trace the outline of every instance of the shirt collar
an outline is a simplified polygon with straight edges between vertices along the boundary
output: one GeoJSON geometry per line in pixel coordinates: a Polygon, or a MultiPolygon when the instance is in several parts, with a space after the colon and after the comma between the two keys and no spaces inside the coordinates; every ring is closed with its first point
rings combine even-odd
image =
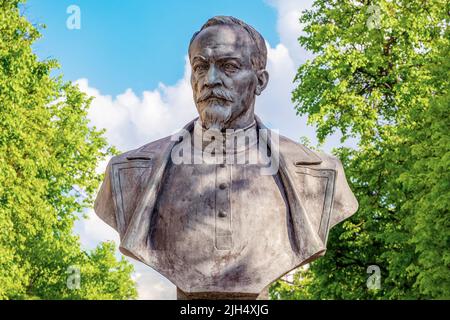
{"type": "Polygon", "coordinates": [[[213,149],[217,152],[221,151],[228,154],[241,152],[247,150],[256,145],[258,140],[257,137],[256,122],[255,120],[249,125],[244,128],[233,130],[235,129],[227,129],[223,132],[215,129],[205,129],[202,124],[200,118],[194,122],[193,139],[194,148],[204,150],[209,150],[213,149]]]}

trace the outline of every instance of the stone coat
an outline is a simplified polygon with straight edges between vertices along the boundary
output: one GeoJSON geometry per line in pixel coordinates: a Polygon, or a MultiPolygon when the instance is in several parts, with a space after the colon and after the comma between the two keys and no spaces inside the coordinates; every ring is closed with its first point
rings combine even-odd
{"type": "MultiPolygon", "coordinates": [[[[283,136],[279,136],[279,152],[273,159],[280,165],[277,174],[270,176],[258,174],[261,165],[215,164],[173,164],[170,157],[171,151],[178,143],[169,136],[112,158],[107,167],[104,180],[95,203],[95,213],[117,231],[121,240],[120,249],[122,253],[145,263],[172,281],[178,288],[187,293],[203,293],[258,294],[268,285],[286,273],[325,254],[327,237],[330,228],[356,212],[358,204],[348,184],[340,161],[335,157],[313,151],[283,136]]],[[[193,131],[194,122],[190,122],[185,128],[189,132],[193,131]]],[[[256,116],[258,129],[266,128],[256,116]]],[[[271,140],[270,135],[267,142],[270,147],[271,140]]]]}

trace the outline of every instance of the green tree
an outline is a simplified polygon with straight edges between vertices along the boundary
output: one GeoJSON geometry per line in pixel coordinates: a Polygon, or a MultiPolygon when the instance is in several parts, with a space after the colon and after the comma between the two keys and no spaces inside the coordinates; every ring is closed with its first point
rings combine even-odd
{"type": "Polygon", "coordinates": [[[308,115],[309,123],[316,126],[319,140],[323,140],[336,131],[341,132],[344,140],[350,137],[358,138],[358,149],[340,148],[334,152],[343,160],[348,178],[360,204],[358,213],[330,231],[326,256],[313,262],[308,270],[297,277],[293,285],[278,283],[272,289],[272,296],[282,298],[325,299],[405,299],[450,298],[449,247],[450,243],[449,190],[449,143],[448,90],[449,4],[443,0],[355,1],[346,0],[334,1],[316,0],[312,9],[303,13],[300,21],[306,24],[305,35],[299,38],[301,44],[316,54],[315,58],[300,66],[296,79],[298,85],[292,95],[299,115],[308,115]],[[369,290],[366,285],[369,265],[379,266],[381,273],[381,288],[369,290]]]}
{"type": "Polygon", "coordinates": [[[403,203],[403,209],[413,213],[410,242],[414,245],[417,258],[416,263],[411,266],[411,272],[417,275],[415,285],[424,297],[450,299],[450,218],[449,214],[450,202],[450,129],[449,109],[450,103],[450,47],[447,42],[449,33],[441,44],[439,54],[436,59],[430,66],[432,78],[436,82],[436,91],[433,95],[428,110],[414,110],[413,119],[417,125],[402,128],[401,133],[407,142],[403,146],[408,154],[411,165],[410,169],[400,174],[399,179],[405,189],[411,196],[410,201],[403,203]]]}
{"type": "Polygon", "coordinates": [[[73,85],[62,81],[60,76],[56,77],[51,76],[51,71],[58,66],[55,60],[40,61],[32,51],[31,45],[40,35],[38,31],[20,12],[21,0],[0,0],[0,299],[128,299],[136,297],[135,285],[131,278],[132,266],[124,260],[116,261],[114,244],[104,243],[91,252],[82,251],[78,237],[72,233],[74,222],[84,209],[90,206],[101,178],[95,171],[97,163],[115,150],[108,148],[102,132],[90,127],[87,118],[90,100],[73,85]],[[68,285],[73,272],[80,272],[79,288],[68,285]]]}

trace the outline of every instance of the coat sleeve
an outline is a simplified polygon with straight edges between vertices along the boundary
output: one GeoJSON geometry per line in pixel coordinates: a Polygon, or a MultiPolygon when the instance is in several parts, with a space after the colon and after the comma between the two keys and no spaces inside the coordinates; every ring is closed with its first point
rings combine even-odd
{"type": "Polygon", "coordinates": [[[334,192],[332,213],[330,219],[330,228],[348,218],[354,214],[358,209],[358,204],[357,200],[349,186],[345,174],[342,164],[340,160],[336,158],[334,158],[336,174],[334,192]]]}
{"type": "Polygon", "coordinates": [[[115,203],[113,198],[112,187],[111,175],[112,163],[111,159],[107,166],[102,184],[96,198],[94,205],[94,210],[97,215],[105,222],[117,231],[118,229],[117,225],[115,207],[115,203]]]}

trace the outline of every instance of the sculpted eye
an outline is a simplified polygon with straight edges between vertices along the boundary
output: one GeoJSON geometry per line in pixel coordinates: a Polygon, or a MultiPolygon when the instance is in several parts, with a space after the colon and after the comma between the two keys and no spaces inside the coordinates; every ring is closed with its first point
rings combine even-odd
{"type": "Polygon", "coordinates": [[[194,71],[197,72],[203,72],[207,70],[208,68],[209,67],[205,64],[198,64],[194,66],[194,71]]]}
{"type": "Polygon", "coordinates": [[[229,63],[225,63],[223,66],[224,70],[228,72],[233,72],[237,70],[238,70],[238,66],[234,65],[236,64],[229,63]]]}

